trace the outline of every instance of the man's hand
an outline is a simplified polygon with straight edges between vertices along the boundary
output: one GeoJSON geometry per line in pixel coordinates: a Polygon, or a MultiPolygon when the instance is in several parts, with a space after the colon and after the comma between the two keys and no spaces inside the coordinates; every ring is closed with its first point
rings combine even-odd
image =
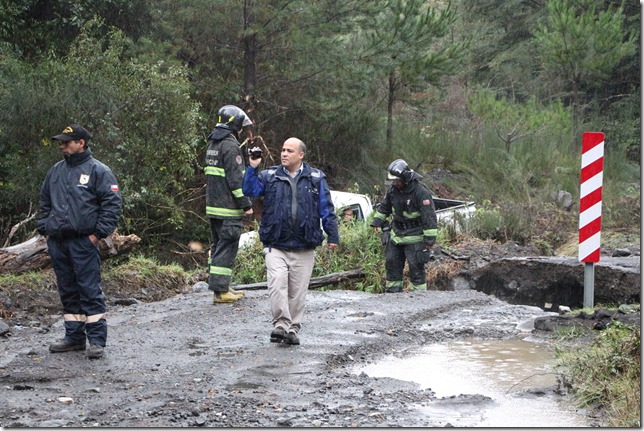
{"type": "Polygon", "coordinates": [[[338,246],[338,244],[333,243],[329,243],[328,242],[327,247],[329,250],[333,250],[337,248],[338,246]]]}
{"type": "Polygon", "coordinates": [[[100,241],[97,236],[93,235],[95,234],[91,234],[88,236],[93,245],[96,246],[98,245],[100,241]]]}
{"type": "MultiPolygon", "coordinates": [[[[249,158],[249,165],[254,168],[256,168],[261,163],[262,159],[263,158],[259,157],[255,159],[251,158],[249,158]]],[[[249,152],[251,152],[255,150],[262,150],[258,147],[254,147],[250,149],[249,152]]]]}
{"type": "Polygon", "coordinates": [[[245,214],[243,215],[249,216],[253,214],[253,209],[251,208],[249,209],[243,213],[245,214]]]}

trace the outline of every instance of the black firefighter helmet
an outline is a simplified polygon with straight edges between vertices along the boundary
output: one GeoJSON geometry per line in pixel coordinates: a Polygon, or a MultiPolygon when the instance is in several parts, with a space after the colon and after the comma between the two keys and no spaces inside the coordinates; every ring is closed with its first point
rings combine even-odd
{"type": "Polygon", "coordinates": [[[423,178],[422,176],[411,169],[407,163],[407,162],[402,159],[396,159],[391,163],[387,169],[387,179],[392,180],[398,178],[403,180],[406,184],[414,180],[418,180],[423,178]]]}
{"type": "Polygon", "coordinates": [[[229,130],[235,132],[241,131],[243,127],[252,124],[252,122],[246,113],[238,107],[233,105],[225,105],[218,110],[218,122],[215,127],[229,130]]]}
{"type": "Polygon", "coordinates": [[[232,132],[236,136],[238,136],[243,127],[252,124],[252,122],[246,113],[238,107],[233,105],[225,105],[219,109],[217,116],[217,124],[207,139],[221,140],[222,139],[232,132]]]}

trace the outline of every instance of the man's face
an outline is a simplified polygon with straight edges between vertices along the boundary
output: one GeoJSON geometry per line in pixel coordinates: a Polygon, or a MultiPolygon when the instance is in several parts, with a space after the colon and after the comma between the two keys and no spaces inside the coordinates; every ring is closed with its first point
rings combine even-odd
{"type": "Polygon", "coordinates": [[[349,209],[343,211],[342,218],[343,221],[348,222],[353,220],[354,216],[353,210],[349,209]]]}
{"type": "Polygon", "coordinates": [[[394,188],[398,190],[402,190],[405,186],[405,182],[401,179],[400,178],[396,178],[392,180],[392,184],[394,188]]]}
{"type": "Polygon", "coordinates": [[[84,151],[84,141],[80,140],[72,140],[70,141],[59,141],[59,147],[64,155],[69,155],[79,153],[84,151]]]}
{"type": "Polygon", "coordinates": [[[300,164],[301,164],[304,157],[304,153],[300,149],[299,143],[297,141],[288,139],[284,143],[281,152],[281,165],[290,171],[299,168],[300,164]]]}

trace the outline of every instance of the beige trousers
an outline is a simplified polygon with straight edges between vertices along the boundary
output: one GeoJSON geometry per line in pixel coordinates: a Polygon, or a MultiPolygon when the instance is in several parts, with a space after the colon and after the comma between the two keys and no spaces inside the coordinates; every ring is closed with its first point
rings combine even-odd
{"type": "Polygon", "coordinates": [[[267,271],[267,282],[269,293],[270,307],[272,315],[272,322],[274,327],[282,327],[285,331],[298,333],[300,331],[305,304],[305,299],[315,260],[315,250],[298,250],[288,251],[271,248],[264,248],[265,259],[267,271]]]}

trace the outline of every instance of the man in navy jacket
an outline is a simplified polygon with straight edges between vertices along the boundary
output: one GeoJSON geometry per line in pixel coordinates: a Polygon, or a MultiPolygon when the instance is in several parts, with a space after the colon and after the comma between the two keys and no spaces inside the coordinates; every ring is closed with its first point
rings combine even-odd
{"type": "Polygon", "coordinates": [[[120,216],[122,203],[116,179],[110,168],[93,157],[87,145],[91,137],[88,131],[80,125],[72,124],[64,129],[62,133],[51,138],[58,143],[65,159],[57,162],[49,171],[41,187],[37,231],[47,237],[48,250],[57,279],[57,285],[63,307],[65,335],[61,341],[50,345],[49,350],[54,353],[86,349],[86,340],[91,344],[86,356],[91,359],[102,357],[107,338],[107,325],[104,317],[106,310],[103,293],[100,286],[100,257],[98,247],[99,241],[109,235],[115,230],[120,216]]]}
{"type": "Polygon", "coordinates": [[[315,248],[321,245],[324,239],[322,228],[327,235],[327,248],[334,250],[339,244],[338,222],[324,173],[303,161],[307,146],[299,139],[291,137],[284,142],[281,152],[281,164],[258,172],[261,157],[255,158],[251,157],[245,173],[242,188],[244,195],[251,197],[264,196],[259,232],[260,239],[264,247],[270,303],[274,328],[270,336],[270,341],[296,345],[300,344],[298,334],[301,328],[306,295],[315,259],[315,248]]]}

